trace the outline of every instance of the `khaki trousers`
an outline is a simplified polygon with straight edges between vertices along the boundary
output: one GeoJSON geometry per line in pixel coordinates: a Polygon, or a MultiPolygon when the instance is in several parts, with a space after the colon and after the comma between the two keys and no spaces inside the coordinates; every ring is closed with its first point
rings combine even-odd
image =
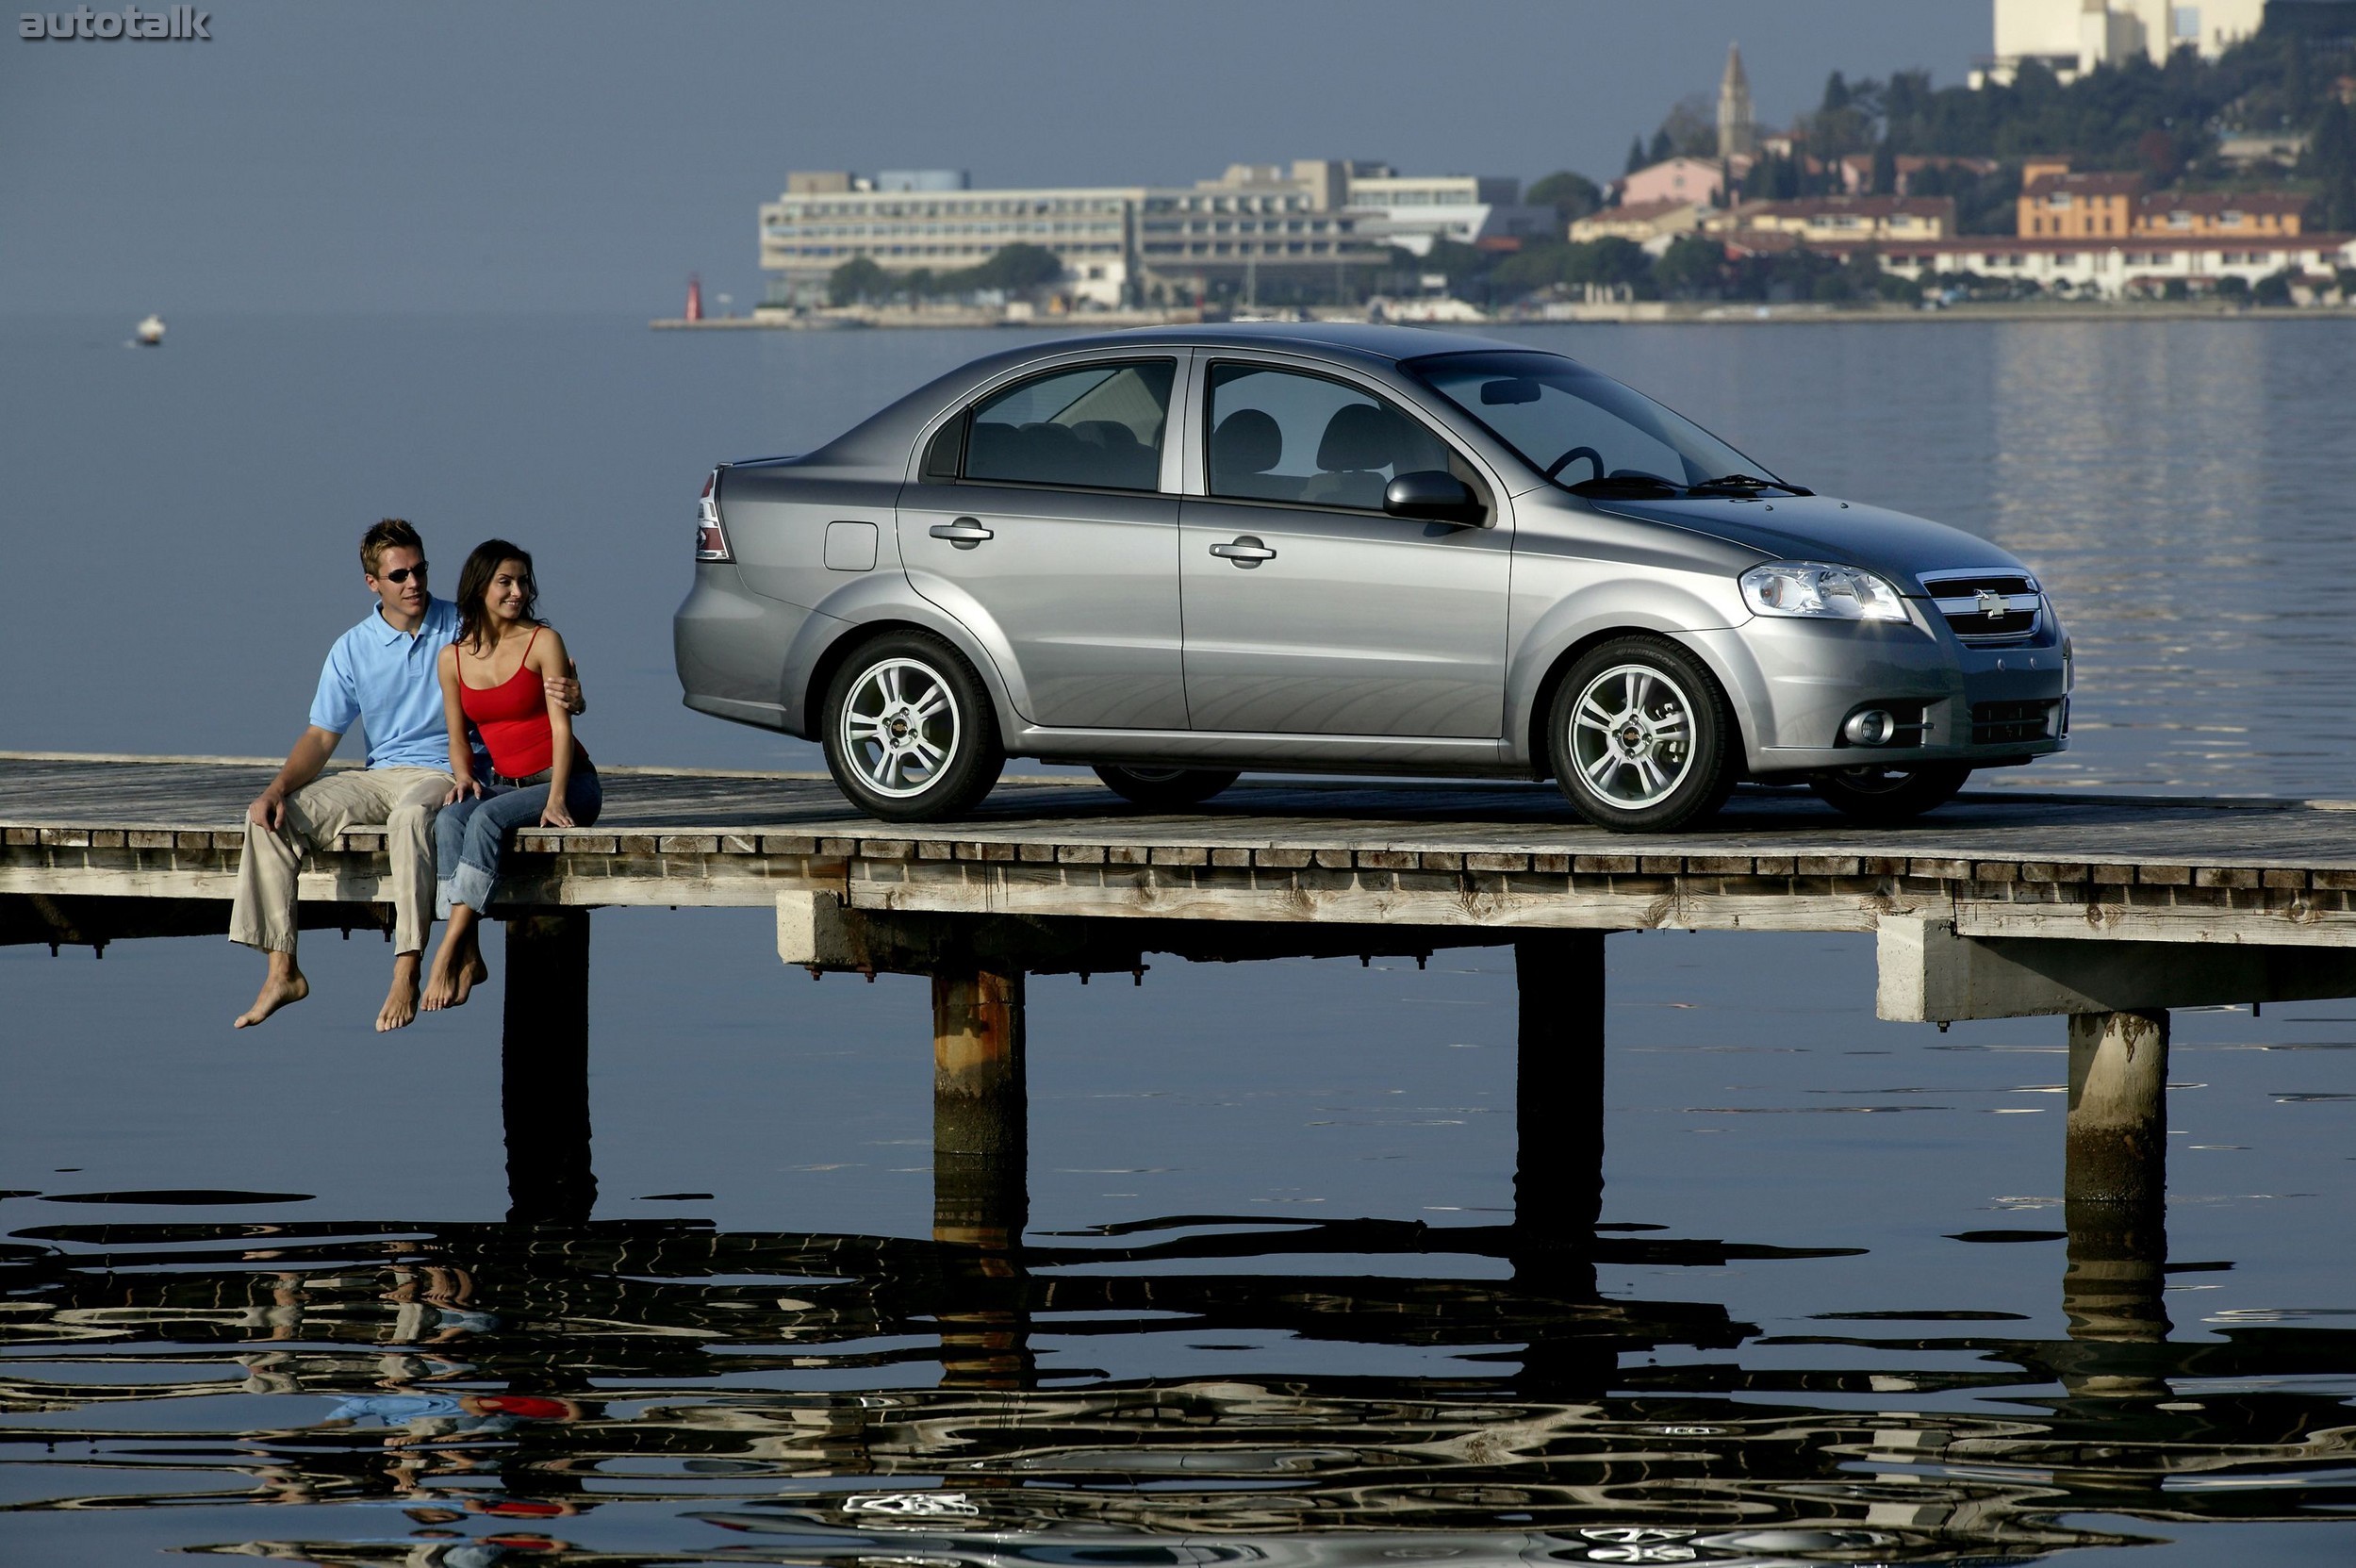
{"type": "Polygon", "coordinates": [[[394,944],[398,954],[421,952],[431,922],[436,883],[432,819],[454,782],[447,771],[404,767],[338,771],[322,776],[288,798],[283,827],[271,831],[248,823],[229,933],[230,941],[271,951],[295,952],[298,876],[305,853],[324,849],[338,834],[355,828],[384,826],[395,914],[394,944]]]}

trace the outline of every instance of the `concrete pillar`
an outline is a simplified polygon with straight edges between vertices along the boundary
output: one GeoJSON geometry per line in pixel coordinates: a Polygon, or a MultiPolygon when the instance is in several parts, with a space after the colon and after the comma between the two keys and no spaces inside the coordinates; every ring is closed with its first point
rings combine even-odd
{"type": "Polygon", "coordinates": [[[2166,1398],[2165,1370],[2149,1347],[2164,1344],[2171,1328],[2164,1301],[2167,1246],[2165,1228],[2166,1103],[2168,1018],[2165,1012],[2070,1015],[2065,1207],[2068,1251],[2063,1299],[2073,1350],[2062,1368],[2062,1380],[2072,1395],[2098,1398],[2166,1398]]]}
{"type": "Polygon", "coordinates": [[[931,976],[934,1026],[934,1235],[937,1240],[1003,1251],[1019,1246],[1027,1217],[1027,1113],[1024,1040],[1024,978],[1021,972],[946,961],[931,976]]]}
{"type": "Polygon", "coordinates": [[[2065,1195],[2069,1201],[2145,1205],[2159,1202],[2165,1192],[2166,1139],[2165,1118],[2169,1016],[2164,1012],[2075,1013],[2068,1017],[2068,1085],[2065,1195]]]}
{"type": "Polygon", "coordinates": [[[1515,1213],[1517,1228],[1535,1233],[1590,1235],[1599,1217],[1603,1185],[1606,969],[1604,932],[1550,930],[1515,937],[1518,1004],[1515,1213]]]}
{"type": "Polygon", "coordinates": [[[578,1224],[587,1221],[598,1191],[591,1164],[591,1130],[587,1081],[589,913],[551,907],[505,921],[502,1099],[510,1198],[509,1219],[515,1223],[578,1224]]]}

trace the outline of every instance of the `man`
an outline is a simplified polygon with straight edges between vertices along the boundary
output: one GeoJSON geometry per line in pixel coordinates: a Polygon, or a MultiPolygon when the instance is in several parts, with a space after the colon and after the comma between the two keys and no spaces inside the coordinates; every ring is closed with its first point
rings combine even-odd
{"type": "MultiPolygon", "coordinates": [[[[457,607],[427,593],[427,564],[420,536],[406,520],[387,518],[367,530],[359,548],[365,582],[378,602],[368,617],[338,639],[325,661],[305,730],[272,782],[251,805],[229,934],[231,941],[264,950],[270,966],[258,996],[234,1026],[250,1028],[309,993],[296,960],[297,879],[305,851],[324,849],[343,831],[384,824],[395,914],[393,978],[375,1027],[381,1032],[405,1027],[418,1011],[422,949],[433,913],[436,863],[431,820],[453,786],[446,723],[436,667],[439,652],[455,637],[457,607]],[[365,768],[320,776],[355,718],[365,723],[369,750],[365,768]]],[[[583,706],[576,679],[548,680],[549,693],[577,713],[583,706]]]]}

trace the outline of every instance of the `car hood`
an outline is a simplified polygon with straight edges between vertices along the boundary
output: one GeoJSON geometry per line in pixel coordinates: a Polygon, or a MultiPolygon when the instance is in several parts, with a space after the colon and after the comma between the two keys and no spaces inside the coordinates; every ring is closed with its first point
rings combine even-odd
{"type": "Polygon", "coordinates": [[[1713,497],[1597,501],[1595,509],[1613,515],[1680,527],[1757,551],[1769,558],[1819,561],[1860,567],[1886,577],[1909,596],[1924,594],[1919,573],[1950,569],[2026,569],[2011,553],[1963,530],[1901,512],[1825,496],[1796,497],[1777,495],[1757,500],[1713,497]]]}

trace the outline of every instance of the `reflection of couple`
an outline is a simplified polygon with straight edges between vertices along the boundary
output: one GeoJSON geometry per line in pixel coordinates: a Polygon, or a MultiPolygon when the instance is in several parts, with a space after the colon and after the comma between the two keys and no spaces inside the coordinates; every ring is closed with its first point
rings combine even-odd
{"type": "Polygon", "coordinates": [[[531,556],[506,540],[486,540],[466,561],[455,603],[429,596],[422,542],[408,522],[388,519],[370,528],[360,544],[364,577],[378,604],[330,649],[305,733],[272,783],[251,805],[230,930],[230,940],[264,950],[270,966],[258,997],[236,1025],[247,1028],[309,993],[296,960],[296,881],[304,856],[356,827],[384,825],[395,916],[393,982],[376,1021],[380,1032],[408,1025],[419,1009],[457,1006],[485,976],[476,922],[496,881],[505,834],[515,826],[591,824],[602,802],[595,769],[572,737],[571,719],[584,706],[561,637],[536,618],[531,556]],[[321,777],[337,743],[356,719],[369,738],[366,767],[321,777]],[[423,975],[423,942],[436,910],[437,881],[440,909],[449,923],[430,978],[423,975]],[[486,767],[469,740],[470,724],[488,752],[486,767]]]}

